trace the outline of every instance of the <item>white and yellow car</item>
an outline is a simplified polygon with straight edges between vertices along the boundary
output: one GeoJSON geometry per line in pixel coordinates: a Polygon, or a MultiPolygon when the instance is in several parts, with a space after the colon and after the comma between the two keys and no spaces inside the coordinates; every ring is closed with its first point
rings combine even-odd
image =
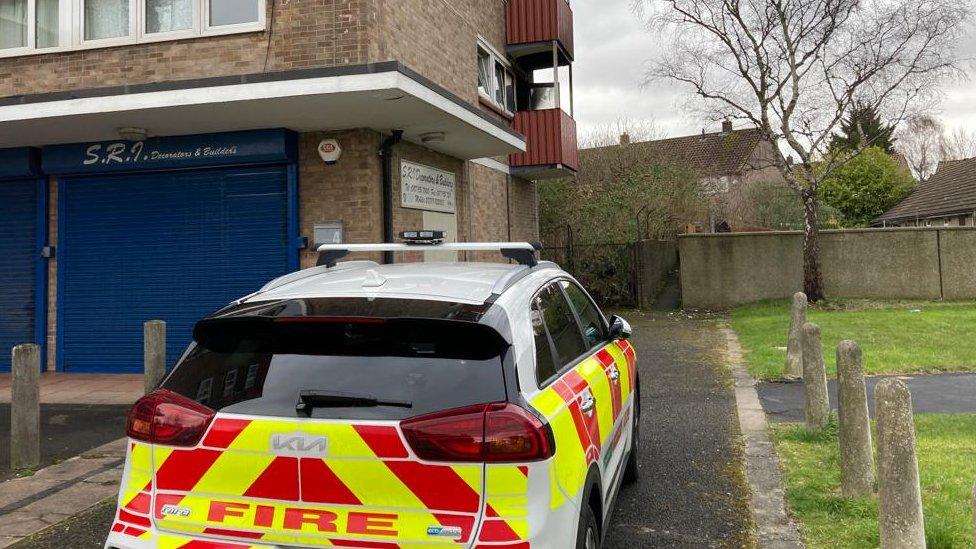
{"type": "Polygon", "coordinates": [[[639,410],[638,373],[628,323],[615,316],[608,321],[580,285],[555,264],[535,261],[535,246],[526,243],[448,244],[414,233],[410,244],[323,246],[323,264],[279,279],[196,324],[193,342],[158,389],[136,403],[128,419],[129,447],[114,522],[105,547],[117,549],[343,547],[363,548],[590,549],[600,548],[620,485],[636,478],[639,410]],[[378,264],[366,261],[334,262],[349,251],[499,251],[519,264],[449,263],[378,264]]]}

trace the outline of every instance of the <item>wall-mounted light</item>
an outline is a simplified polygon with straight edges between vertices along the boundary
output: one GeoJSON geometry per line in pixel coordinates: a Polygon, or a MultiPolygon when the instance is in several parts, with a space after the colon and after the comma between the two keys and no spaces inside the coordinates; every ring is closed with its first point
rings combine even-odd
{"type": "Polygon", "coordinates": [[[444,142],[446,137],[445,132],[438,132],[428,132],[420,135],[421,142],[425,144],[439,142],[444,142]]]}
{"type": "Polygon", "coordinates": [[[148,132],[145,128],[129,127],[118,128],[117,132],[121,139],[129,141],[142,141],[146,139],[148,135],[148,132]]]}

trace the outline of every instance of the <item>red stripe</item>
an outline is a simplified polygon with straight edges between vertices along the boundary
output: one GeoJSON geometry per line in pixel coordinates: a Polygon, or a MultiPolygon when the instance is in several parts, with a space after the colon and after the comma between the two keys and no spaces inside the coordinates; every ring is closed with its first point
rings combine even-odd
{"type": "MultiPolygon", "coordinates": [[[[600,432],[597,409],[593,409],[592,413],[583,415],[583,421],[587,428],[590,435],[590,439],[594,447],[599,449],[602,438],[600,432]]],[[[576,394],[580,394],[590,387],[588,383],[576,370],[571,370],[565,374],[564,378],[570,386],[576,389],[576,394]]],[[[599,401],[596,406],[600,406],[599,401]]]]}
{"type": "Polygon", "coordinates": [[[214,423],[203,441],[204,446],[215,448],[228,448],[240,434],[251,422],[251,420],[245,420],[222,418],[218,418],[214,423]]]}
{"type": "Polygon", "coordinates": [[[475,546],[475,549],[530,549],[530,542],[520,542],[513,544],[489,545],[479,545],[475,546]]]}
{"type": "MultiPolygon", "coordinates": [[[[505,520],[499,519],[486,519],[483,523],[479,536],[479,541],[495,542],[516,541],[521,541],[520,537],[508,524],[505,520]]],[[[486,505],[486,514],[490,517],[498,517],[498,513],[490,505],[486,505]]]]}
{"type": "Polygon", "coordinates": [[[386,466],[403,482],[430,510],[441,510],[475,513],[480,509],[480,495],[473,489],[449,466],[427,465],[410,461],[385,461],[386,466]]]}
{"type": "Polygon", "coordinates": [[[157,490],[167,490],[189,492],[194,487],[220,456],[222,452],[216,450],[200,449],[192,450],[174,450],[156,473],[157,490]]]}
{"type": "Polygon", "coordinates": [[[354,425],[354,428],[373,452],[380,458],[404,458],[408,457],[408,453],[396,428],[391,426],[359,425],[354,425]]]}
{"type": "Polygon", "coordinates": [[[300,462],[300,472],[302,501],[309,502],[348,505],[362,505],[361,501],[338,477],[328,466],[323,459],[302,458],[300,462]]]}
{"type": "Polygon", "coordinates": [[[243,494],[246,497],[276,500],[299,501],[299,476],[298,459],[290,457],[276,457],[243,494]]]}
{"type": "Polygon", "coordinates": [[[527,477],[528,475],[529,470],[527,466],[518,466],[518,470],[525,476],[527,477]]]}
{"type": "Polygon", "coordinates": [[[146,517],[135,515],[124,510],[119,510],[118,519],[123,522],[133,525],[147,528],[151,527],[151,521],[146,517]]]}
{"type": "Polygon", "coordinates": [[[247,548],[251,546],[247,545],[243,545],[235,543],[194,540],[180,546],[180,549],[228,549],[247,548]]]}
{"type": "MultiPolygon", "coordinates": [[[[128,510],[134,512],[148,515],[150,511],[151,496],[145,492],[141,492],[131,499],[124,507],[128,510]]],[[[151,485],[146,487],[151,490],[151,485]]]]}
{"type": "Polygon", "coordinates": [[[602,366],[607,367],[611,366],[615,362],[611,354],[604,348],[599,351],[596,355],[597,360],[601,363],[602,366]]]}
{"type": "Polygon", "coordinates": [[[125,527],[124,534],[134,537],[138,537],[145,533],[147,530],[129,526],[131,527],[125,527]]]}
{"type": "MultiPolygon", "coordinates": [[[[610,359],[609,363],[604,363],[604,372],[610,387],[614,422],[616,423],[620,415],[622,404],[622,390],[619,377],[621,374],[618,368],[617,380],[612,380],[611,371],[616,367],[615,362],[604,349],[599,353],[606,353],[606,356],[610,359]]],[[[600,363],[604,362],[601,358],[600,363]]]]}
{"type": "Polygon", "coordinates": [[[258,539],[262,538],[264,534],[257,532],[250,532],[227,529],[215,528],[205,528],[203,532],[204,534],[208,534],[229,537],[234,537],[248,539],[258,539]]]}
{"type": "Polygon", "coordinates": [[[574,423],[582,449],[586,455],[587,465],[591,464],[595,460],[591,459],[592,452],[591,451],[595,446],[591,440],[584,416],[576,393],[565,383],[564,379],[559,379],[552,386],[566,404],[574,423]]]}
{"type": "Polygon", "coordinates": [[[124,530],[125,526],[120,523],[115,523],[112,528],[112,532],[119,533],[117,532],[121,532],[124,530]]]}

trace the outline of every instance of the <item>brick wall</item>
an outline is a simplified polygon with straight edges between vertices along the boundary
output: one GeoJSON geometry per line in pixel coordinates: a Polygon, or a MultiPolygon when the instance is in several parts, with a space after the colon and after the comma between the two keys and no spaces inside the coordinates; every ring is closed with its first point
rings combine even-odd
{"type": "MultiPolygon", "coordinates": [[[[300,233],[311,238],[315,223],[340,221],[344,223],[347,242],[358,243],[382,241],[381,163],[377,152],[383,137],[373,130],[360,129],[351,131],[307,133],[300,136],[299,145],[299,171],[300,233]],[[339,139],[343,150],[342,156],[336,165],[326,165],[319,157],[317,147],[320,141],[327,138],[339,139]]],[[[312,249],[302,253],[302,267],[314,266],[318,256],[312,249]]]]}
{"type": "MultiPolygon", "coordinates": [[[[192,39],[0,59],[0,97],[7,96],[141,83],[255,73],[270,71],[367,63],[368,59],[369,26],[375,23],[373,0],[278,0],[275,4],[270,42],[268,31],[224,36],[192,39]]],[[[271,26],[272,0],[268,0],[268,22],[271,26]]]]}
{"type": "Polygon", "coordinates": [[[505,21],[505,0],[376,0],[378,4],[375,36],[370,46],[371,61],[398,60],[462,98],[478,105],[477,78],[477,45],[479,36],[488,41],[496,50],[504,52],[506,41],[505,21]]]}
{"type": "Polygon", "coordinates": [[[512,241],[535,241],[539,240],[538,198],[536,184],[530,181],[512,177],[510,188],[510,201],[511,237],[512,241]]]}

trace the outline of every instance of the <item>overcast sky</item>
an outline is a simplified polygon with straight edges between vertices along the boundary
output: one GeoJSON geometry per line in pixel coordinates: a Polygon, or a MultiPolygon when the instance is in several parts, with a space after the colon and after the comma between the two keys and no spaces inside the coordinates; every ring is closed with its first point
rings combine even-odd
{"type": "MultiPolygon", "coordinates": [[[[685,88],[660,84],[647,85],[643,83],[648,61],[655,55],[658,46],[653,36],[629,10],[630,0],[572,0],[575,16],[576,58],[574,73],[576,118],[581,136],[621,121],[652,121],[667,137],[699,133],[704,126],[710,131],[718,130],[695,116],[682,112],[685,88]]],[[[976,131],[976,90],[974,82],[949,85],[940,115],[945,124],[951,128],[962,127],[976,131]]],[[[967,55],[976,57],[976,31],[959,48],[967,55]]]]}

